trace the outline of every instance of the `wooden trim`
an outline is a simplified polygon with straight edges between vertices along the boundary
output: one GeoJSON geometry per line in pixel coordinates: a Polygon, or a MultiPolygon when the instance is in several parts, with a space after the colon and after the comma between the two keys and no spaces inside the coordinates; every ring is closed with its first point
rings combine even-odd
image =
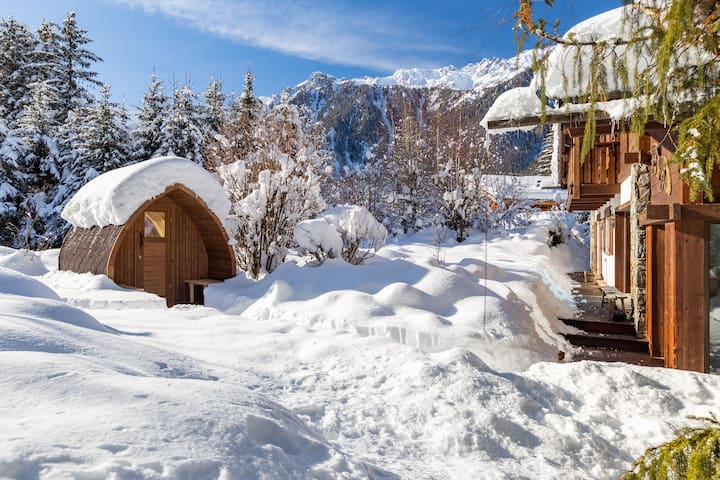
{"type": "MultiPolygon", "coordinates": [[[[596,135],[607,135],[613,133],[614,129],[610,123],[604,123],[606,124],[596,125],[596,135]]],[[[585,126],[572,127],[565,129],[571,137],[583,137],[585,134],[585,126]]],[[[618,142],[610,142],[607,145],[603,144],[597,144],[594,146],[608,146],[620,143],[618,142]]]]}
{"type": "Polygon", "coordinates": [[[658,205],[648,204],[644,212],[640,214],[640,226],[647,226],[667,223],[670,217],[669,210],[669,205],[658,205]]]}
{"type": "Polygon", "coordinates": [[[627,164],[641,163],[646,164],[650,164],[651,160],[650,154],[646,152],[641,151],[639,152],[629,152],[625,153],[624,158],[624,163],[627,164]]]}
{"type": "Polygon", "coordinates": [[[620,205],[621,206],[616,207],[615,211],[621,213],[627,213],[631,210],[630,209],[632,203],[633,202],[629,201],[625,203],[620,205]]]}
{"type": "Polygon", "coordinates": [[[668,224],[669,242],[666,256],[669,260],[669,274],[670,284],[666,285],[668,293],[667,300],[670,305],[668,320],[667,338],[670,343],[672,357],[669,366],[680,369],[704,372],[708,370],[708,346],[707,295],[706,289],[708,272],[705,263],[707,224],[701,220],[672,222],[668,224]]]}
{"type": "Polygon", "coordinates": [[[621,188],[621,184],[617,183],[610,183],[606,184],[580,184],[580,194],[581,198],[599,196],[606,196],[611,197],[619,193],[621,188]]]}

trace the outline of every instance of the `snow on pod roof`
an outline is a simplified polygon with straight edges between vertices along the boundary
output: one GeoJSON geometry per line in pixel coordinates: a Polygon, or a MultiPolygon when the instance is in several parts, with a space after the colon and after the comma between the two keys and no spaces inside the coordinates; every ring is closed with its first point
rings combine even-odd
{"type": "Polygon", "coordinates": [[[61,216],[75,227],[90,228],[94,226],[123,225],[146,201],[163,193],[169,187],[176,184],[182,184],[200,197],[222,223],[227,216],[230,206],[227,196],[215,176],[194,162],[180,157],[169,156],[156,158],[106,172],[90,181],[78,191],[63,209],[61,216]]]}

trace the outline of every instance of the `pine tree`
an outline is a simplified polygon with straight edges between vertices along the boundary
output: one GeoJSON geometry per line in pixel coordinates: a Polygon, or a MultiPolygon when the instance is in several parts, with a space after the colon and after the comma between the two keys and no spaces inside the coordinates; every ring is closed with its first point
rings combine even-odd
{"type": "Polygon", "coordinates": [[[226,119],[226,114],[225,105],[226,97],[222,90],[222,82],[210,77],[205,91],[203,95],[204,101],[201,110],[201,122],[203,131],[203,135],[206,143],[217,134],[225,123],[226,119]]]}
{"type": "Polygon", "coordinates": [[[127,125],[128,115],[125,108],[121,105],[110,100],[110,85],[104,84],[100,90],[100,96],[95,105],[86,110],[87,114],[83,119],[80,131],[78,131],[75,146],[76,156],[73,170],[77,177],[83,176],[87,178],[86,172],[97,172],[94,174],[100,174],[127,164],[131,160],[130,149],[130,139],[127,125]]]}
{"type": "Polygon", "coordinates": [[[231,104],[230,111],[218,132],[208,143],[205,151],[206,167],[211,170],[217,170],[221,165],[243,160],[250,154],[256,152],[258,147],[256,138],[258,123],[263,111],[261,102],[254,94],[252,74],[248,71],[245,77],[245,84],[243,93],[231,104]]]}
{"type": "Polygon", "coordinates": [[[64,119],[62,115],[64,110],[61,104],[62,96],[60,82],[62,69],[60,61],[61,56],[59,28],[57,24],[47,21],[43,21],[36,33],[38,41],[33,56],[33,62],[36,73],[34,81],[44,83],[46,102],[49,108],[54,112],[50,122],[50,126],[53,133],[57,130],[64,119]]]}
{"type": "Polygon", "coordinates": [[[71,11],[67,13],[61,29],[59,41],[59,60],[60,68],[58,81],[60,88],[62,110],[59,116],[63,122],[69,111],[92,102],[92,96],[88,88],[102,85],[97,79],[97,72],[91,69],[92,64],[103,60],[85,46],[92,41],[84,35],[88,32],[79,28],[76,21],[76,13],[71,11]]]}
{"type": "Polygon", "coordinates": [[[23,196],[24,179],[20,167],[23,160],[28,155],[27,147],[21,138],[14,132],[8,128],[4,121],[0,118],[0,241],[1,245],[22,246],[18,242],[22,213],[20,206],[23,196]]]}
{"type": "Polygon", "coordinates": [[[433,210],[431,203],[434,196],[431,192],[432,187],[431,178],[432,172],[429,168],[428,154],[425,142],[422,137],[422,126],[419,119],[409,113],[407,107],[404,115],[395,126],[391,152],[386,162],[387,174],[386,180],[389,184],[387,189],[389,193],[390,223],[396,229],[400,229],[403,233],[416,232],[422,228],[429,211],[433,210]]]}
{"type": "Polygon", "coordinates": [[[22,113],[25,107],[30,101],[30,86],[35,80],[35,70],[33,66],[33,55],[36,45],[36,39],[26,26],[11,18],[0,20],[0,116],[6,120],[9,128],[13,128],[15,122],[22,113]]]}
{"type": "Polygon", "coordinates": [[[197,104],[197,96],[187,84],[182,87],[174,90],[172,106],[170,114],[164,123],[162,132],[163,144],[162,150],[170,154],[180,156],[201,164],[203,163],[203,136],[197,104]]]}
{"type": "Polygon", "coordinates": [[[134,155],[137,162],[164,155],[168,152],[163,150],[163,123],[168,119],[169,105],[169,100],[163,89],[162,83],[158,80],[157,75],[153,72],[151,76],[151,84],[148,91],[143,96],[142,102],[138,116],[139,124],[138,128],[134,130],[133,134],[134,140],[134,155]]]}

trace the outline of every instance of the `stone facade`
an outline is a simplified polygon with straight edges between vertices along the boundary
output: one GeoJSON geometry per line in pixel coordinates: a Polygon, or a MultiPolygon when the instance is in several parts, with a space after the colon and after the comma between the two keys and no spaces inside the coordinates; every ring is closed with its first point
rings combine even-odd
{"type": "Polygon", "coordinates": [[[635,163],[632,167],[631,181],[632,185],[630,213],[630,257],[631,295],[633,307],[633,319],[638,333],[647,334],[646,280],[647,276],[646,263],[646,235],[645,228],[640,226],[639,215],[644,212],[650,200],[650,170],[648,165],[635,163]]]}

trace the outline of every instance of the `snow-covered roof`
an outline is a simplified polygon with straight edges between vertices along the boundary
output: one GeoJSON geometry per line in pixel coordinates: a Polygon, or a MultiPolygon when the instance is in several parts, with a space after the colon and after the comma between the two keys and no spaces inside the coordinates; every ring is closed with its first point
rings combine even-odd
{"type": "MultiPolygon", "coordinates": [[[[552,48],[548,58],[545,85],[546,96],[551,99],[577,98],[587,94],[587,86],[592,55],[592,46],[582,46],[578,55],[577,47],[559,45],[552,48]],[[578,83],[574,81],[575,71],[582,71],[586,80],[578,83]]],[[[629,37],[629,32],[634,28],[627,15],[638,15],[638,10],[631,5],[626,5],[594,16],[575,25],[562,38],[580,41],[601,41],[624,40],[629,37]]],[[[540,116],[542,106],[537,93],[539,89],[539,79],[535,76],[528,87],[515,88],[500,95],[480,123],[487,129],[489,122],[501,120],[515,120],[540,116]]],[[[638,99],[624,99],[597,103],[596,109],[605,112],[613,121],[629,117],[638,104],[638,99]]],[[[639,52],[632,49],[626,53],[626,45],[613,46],[618,57],[626,56],[627,65],[630,70],[629,80],[631,89],[633,78],[632,72],[636,69],[643,70],[648,67],[651,54],[643,50],[639,52]]],[[[614,74],[615,67],[613,55],[608,55],[605,60],[605,68],[608,72],[606,91],[611,92],[619,91],[624,88],[618,75],[614,74]]],[[[590,104],[566,104],[560,107],[546,106],[546,114],[583,113],[589,110],[590,104]]],[[[638,21],[642,24],[649,24],[649,19],[641,16],[638,21]]],[[[501,133],[508,128],[493,132],[501,133]]]]}
{"type": "Polygon", "coordinates": [[[215,176],[194,162],[178,157],[159,157],[110,171],[95,178],[82,187],[63,209],[61,216],[75,227],[90,228],[94,226],[123,225],[146,201],[163,193],[168,187],[178,184],[185,186],[201,198],[213,213],[222,221],[226,219],[230,206],[227,196],[215,176]]]}
{"type": "MultiPolygon", "coordinates": [[[[542,104],[534,86],[515,88],[502,93],[495,101],[479,124],[487,130],[490,122],[497,121],[509,121],[534,118],[539,119],[542,113],[542,104]]],[[[629,117],[640,103],[640,99],[633,98],[597,102],[594,108],[598,111],[603,112],[612,120],[620,120],[629,117]]],[[[587,113],[591,107],[589,103],[577,104],[568,103],[560,107],[546,106],[546,115],[550,116],[554,114],[587,113]]],[[[525,125],[511,126],[507,128],[491,130],[494,135],[510,130],[532,129],[536,127],[536,123],[525,125]]]]}

